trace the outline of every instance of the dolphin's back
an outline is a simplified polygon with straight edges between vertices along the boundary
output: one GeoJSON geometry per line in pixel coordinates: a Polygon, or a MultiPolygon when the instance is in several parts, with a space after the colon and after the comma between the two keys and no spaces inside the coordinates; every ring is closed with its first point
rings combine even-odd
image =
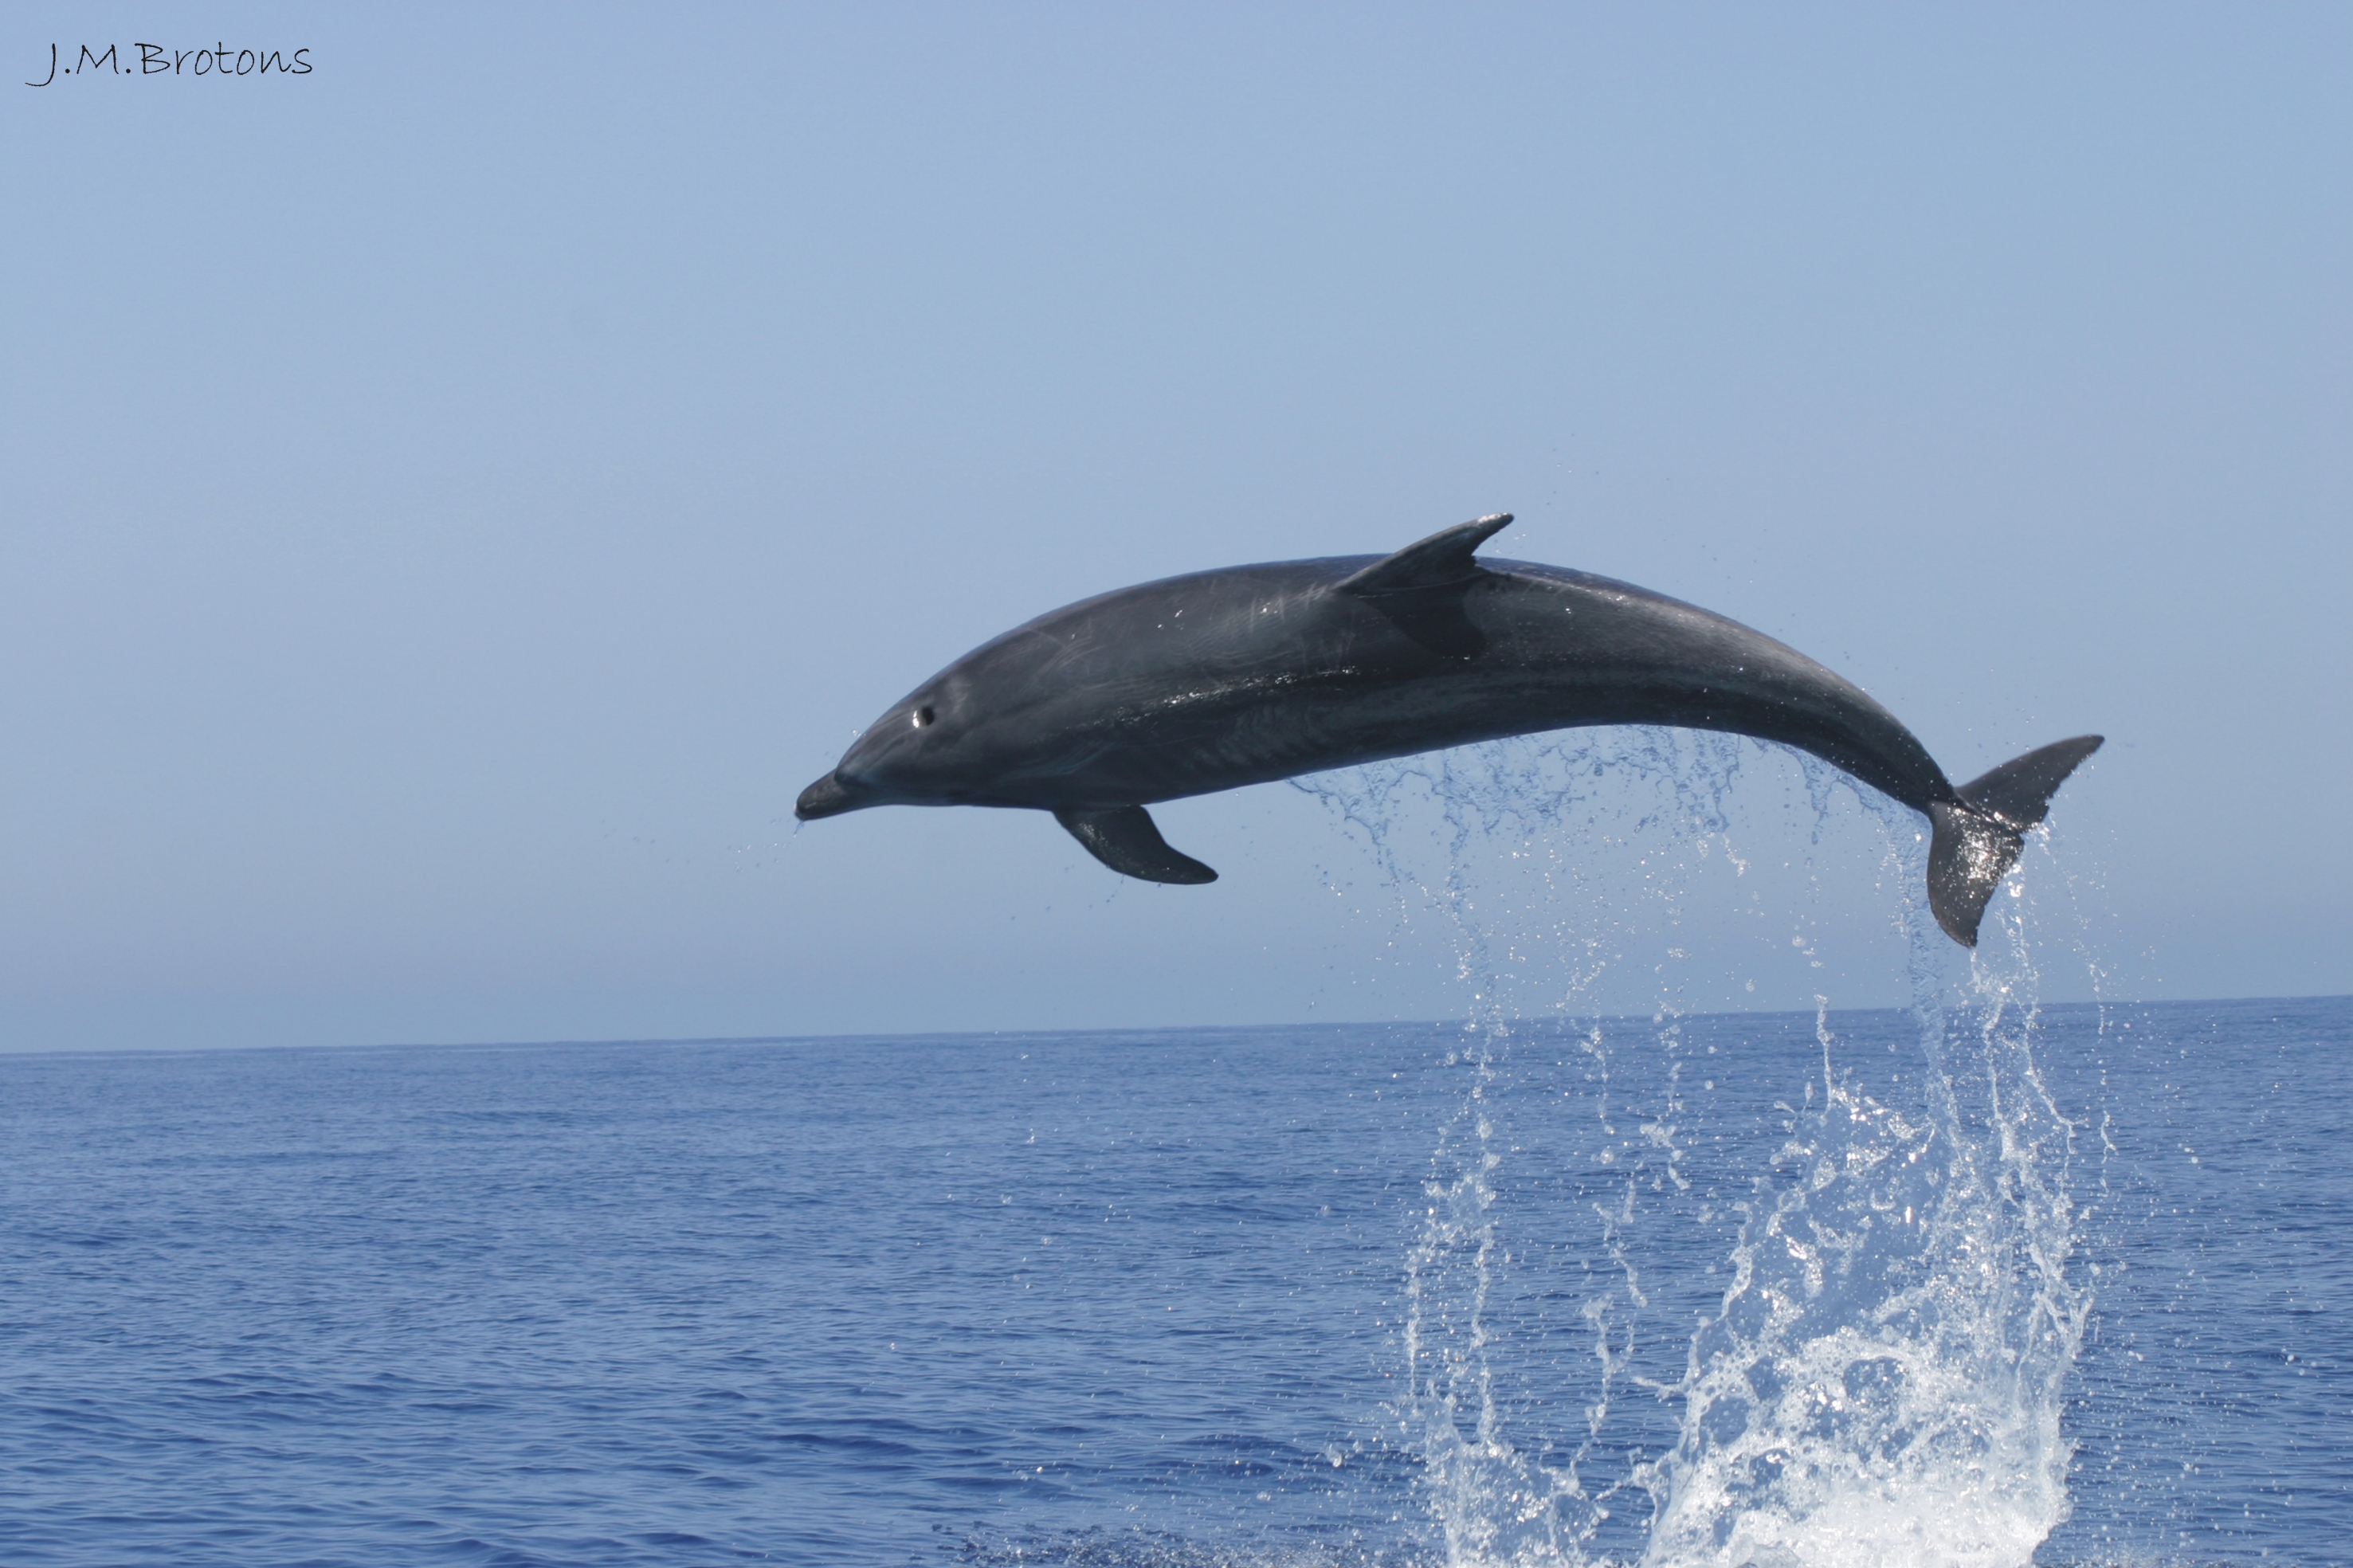
{"type": "Polygon", "coordinates": [[[1268,563],[1170,578],[1100,596],[1042,616],[968,657],[974,679],[991,679],[990,664],[1024,667],[1012,684],[1057,694],[1057,713],[1033,715],[1038,732],[1063,742],[1029,781],[1038,805],[1105,806],[1161,801],[1516,734],[1606,723],[1669,724],[1749,734],[1809,750],[1915,807],[1951,795],[1941,771],[1908,731],[1868,694],[1782,643],[1702,608],[1608,578],[1534,563],[1490,561],[1477,576],[1429,592],[1361,597],[1337,586],[1384,558],[1363,556],[1268,563]]]}

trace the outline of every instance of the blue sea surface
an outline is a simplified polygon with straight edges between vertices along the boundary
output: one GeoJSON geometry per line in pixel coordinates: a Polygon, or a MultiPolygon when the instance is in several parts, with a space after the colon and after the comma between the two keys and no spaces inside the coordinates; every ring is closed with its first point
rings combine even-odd
{"type": "MultiPolygon", "coordinates": [[[[1477,1463],[1542,1479],[1554,1561],[1640,1560],[1667,1484],[1700,1486],[1688,1415],[1694,1338],[1767,1258],[1758,1215],[1833,1179],[1806,1173],[1840,1118],[1887,1120],[1898,1152],[1924,1072],[1908,1013],[1688,1016],[1526,1026],[1472,1050],[1461,1025],[772,1041],[0,1057],[0,1563],[33,1564],[1415,1563],[1478,1557],[1478,1510],[1519,1504],[1433,1481],[1477,1463]]],[[[2041,1563],[2353,1563],[2353,999],[2042,1009],[2032,1049],[2070,1147],[2036,1199],[2075,1239],[2063,1271],[2087,1303],[2058,1426],[2073,1451],[2041,1563]]],[[[1806,1441],[1835,1447],[1853,1428],[1826,1415],[1806,1441]]]]}

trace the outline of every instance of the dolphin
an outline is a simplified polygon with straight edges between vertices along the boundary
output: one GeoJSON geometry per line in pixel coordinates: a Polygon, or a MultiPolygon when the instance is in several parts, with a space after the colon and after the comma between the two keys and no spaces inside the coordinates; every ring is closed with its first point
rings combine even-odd
{"type": "Polygon", "coordinates": [[[1101,862],[1125,876],[1173,884],[1209,883],[1218,873],[1167,845],[1145,808],[1151,804],[1512,735],[1609,723],[1723,731],[1789,745],[1820,758],[1930,819],[1928,900],[1943,931],[1974,947],[1984,907],[2061,784],[2103,742],[2093,734],[2046,744],[1957,787],[1901,721],[1857,686],[1773,638],[1714,613],[1621,582],[1547,564],[1474,558],[1477,548],[1514,520],[1498,512],[1443,531],[1387,556],[1336,557],[1239,566],[1172,577],[1092,597],[1038,617],[969,652],[886,710],[796,804],[802,821],[885,805],[969,805],[1047,810],[1101,862]]]}

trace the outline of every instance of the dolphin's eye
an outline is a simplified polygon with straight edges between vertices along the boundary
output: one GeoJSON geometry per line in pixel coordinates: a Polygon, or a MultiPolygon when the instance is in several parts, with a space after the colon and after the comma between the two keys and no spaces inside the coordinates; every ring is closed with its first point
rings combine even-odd
{"type": "Polygon", "coordinates": [[[913,714],[913,723],[914,727],[920,728],[928,726],[934,722],[935,716],[934,708],[929,705],[923,705],[917,708],[913,714]]]}

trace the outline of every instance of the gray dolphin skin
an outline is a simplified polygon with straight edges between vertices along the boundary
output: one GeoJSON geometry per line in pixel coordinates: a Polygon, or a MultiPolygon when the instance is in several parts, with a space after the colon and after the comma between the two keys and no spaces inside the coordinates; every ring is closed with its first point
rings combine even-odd
{"type": "Polygon", "coordinates": [[[1928,895],[1937,922],[1956,941],[1973,947],[1984,907],[2061,784],[2103,741],[2087,735],[2041,747],[1957,788],[1905,726],[1859,688],[1779,642],[1711,612],[1620,582],[1546,564],[1474,559],[1475,550],[1513,519],[1497,513],[1449,529],[1386,557],[1343,557],[1240,566],[1169,578],[1096,596],[1040,616],[971,651],[886,710],[796,805],[803,821],[881,805],[981,805],[1049,810],[1100,861],[1128,877],[1169,883],[1208,883],[1217,873],[1166,845],[1145,807],[1155,803],[1512,735],[1606,723],[1677,726],[1744,734],[1806,751],[1931,818],[1928,895]]]}

